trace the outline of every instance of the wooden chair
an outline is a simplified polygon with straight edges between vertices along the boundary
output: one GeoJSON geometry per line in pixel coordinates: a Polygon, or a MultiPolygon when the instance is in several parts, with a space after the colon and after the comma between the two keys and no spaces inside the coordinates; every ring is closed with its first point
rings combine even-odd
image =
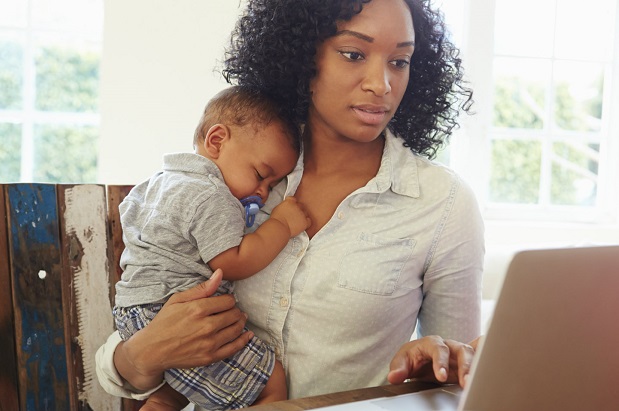
{"type": "Polygon", "coordinates": [[[96,378],[94,360],[95,351],[114,329],[111,309],[114,298],[114,285],[120,276],[119,261],[123,246],[118,206],[132,186],[107,186],[90,184],[66,185],[17,183],[0,185],[0,310],[0,411],[27,410],[125,410],[138,410],[139,403],[110,396],[100,386],[96,378]]]}

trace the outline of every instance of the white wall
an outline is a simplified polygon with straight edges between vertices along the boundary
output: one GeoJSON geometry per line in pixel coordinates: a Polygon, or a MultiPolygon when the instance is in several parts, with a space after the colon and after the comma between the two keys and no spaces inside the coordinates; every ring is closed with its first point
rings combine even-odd
{"type": "Polygon", "coordinates": [[[160,169],[162,155],[167,152],[192,151],[193,132],[207,100],[226,85],[221,75],[213,71],[218,61],[223,59],[223,51],[240,10],[239,0],[105,0],[105,16],[101,78],[101,133],[99,153],[99,182],[107,184],[135,184],[160,169]]]}

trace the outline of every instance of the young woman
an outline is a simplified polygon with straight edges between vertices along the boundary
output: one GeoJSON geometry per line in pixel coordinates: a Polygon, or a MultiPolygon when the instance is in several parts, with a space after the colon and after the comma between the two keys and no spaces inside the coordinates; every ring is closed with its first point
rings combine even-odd
{"type": "MultiPolygon", "coordinates": [[[[463,383],[473,354],[473,347],[456,341],[471,341],[480,333],[480,285],[484,247],[482,221],[472,191],[452,171],[428,160],[451,134],[459,109],[467,110],[472,93],[464,87],[456,48],[448,42],[441,15],[431,10],[426,0],[251,0],[233,35],[223,73],[230,82],[258,87],[282,104],[303,128],[303,153],[295,170],[272,192],[256,223],[264,222],[273,206],[292,194],[304,205],[313,223],[305,232],[292,239],[275,261],[259,274],[235,285],[240,309],[249,314],[248,328],[273,346],[285,369],[291,398],[404,381],[411,377],[463,383]],[[409,342],[415,328],[420,338],[409,342]]],[[[237,339],[243,318],[230,300],[205,299],[207,284],[201,290],[190,290],[169,301],[154,322],[122,345],[113,336],[99,352],[99,380],[109,391],[128,396],[130,392],[122,386],[125,380],[141,390],[155,388],[165,368],[203,365],[235,351],[248,339],[246,334],[237,339]],[[201,319],[201,323],[191,324],[187,312],[201,319]]]]}

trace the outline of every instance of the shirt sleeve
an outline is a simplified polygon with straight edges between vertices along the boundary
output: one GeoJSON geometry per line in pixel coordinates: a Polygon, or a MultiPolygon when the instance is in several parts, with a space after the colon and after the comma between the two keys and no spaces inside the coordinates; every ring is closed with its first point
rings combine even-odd
{"type": "Polygon", "coordinates": [[[452,203],[434,239],[432,248],[426,264],[423,283],[423,302],[418,318],[418,332],[420,336],[437,335],[467,343],[480,335],[481,325],[481,284],[484,254],[484,225],[476,199],[470,187],[460,179],[451,197],[452,203]]]}
{"type": "Polygon", "coordinates": [[[227,250],[240,244],[243,238],[245,225],[240,201],[233,197],[227,188],[221,188],[201,201],[188,227],[189,235],[198,248],[200,256],[204,262],[208,262],[216,256],[227,250]]]}
{"type": "Polygon", "coordinates": [[[116,331],[109,336],[107,340],[97,351],[95,356],[96,364],[96,373],[99,382],[103,389],[108,393],[115,396],[140,400],[145,400],[154,392],[162,386],[164,382],[152,389],[147,391],[141,391],[136,389],[124,381],[116,369],[114,363],[114,352],[121,340],[119,333],[116,331]]]}

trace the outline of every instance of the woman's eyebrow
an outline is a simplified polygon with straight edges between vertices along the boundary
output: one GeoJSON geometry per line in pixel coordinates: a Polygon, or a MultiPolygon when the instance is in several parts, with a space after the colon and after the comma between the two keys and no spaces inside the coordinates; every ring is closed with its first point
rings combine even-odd
{"type": "Polygon", "coordinates": [[[335,36],[349,35],[360,39],[370,43],[374,42],[374,38],[370,36],[369,36],[355,31],[349,30],[341,30],[336,33],[335,36]]]}
{"type": "MultiPolygon", "coordinates": [[[[369,43],[374,43],[374,38],[365,34],[358,32],[350,30],[340,30],[334,35],[336,36],[349,35],[360,39],[369,43]]],[[[396,45],[397,48],[408,47],[410,46],[415,47],[415,41],[404,41],[406,42],[401,42],[396,45]]]]}

